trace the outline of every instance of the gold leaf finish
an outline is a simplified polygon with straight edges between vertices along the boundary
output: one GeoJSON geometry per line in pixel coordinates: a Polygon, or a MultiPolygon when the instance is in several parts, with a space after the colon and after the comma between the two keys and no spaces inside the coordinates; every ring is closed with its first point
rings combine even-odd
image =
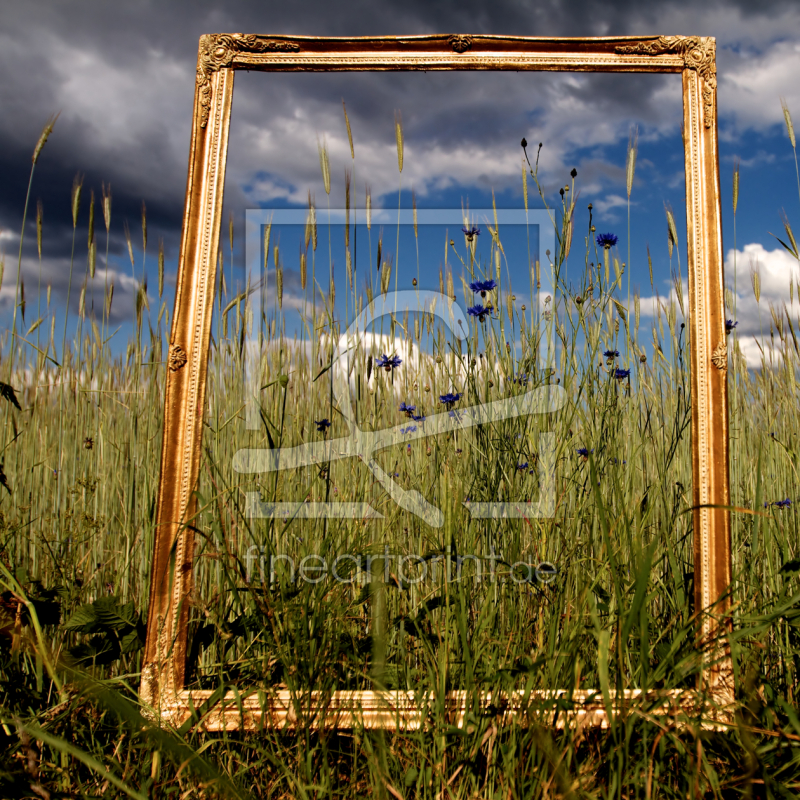
{"type": "Polygon", "coordinates": [[[715,39],[707,37],[661,36],[655,41],[640,42],[636,44],[619,46],[616,51],[622,54],[635,54],[658,55],[666,53],[677,53],[683,56],[685,67],[696,71],[703,80],[702,95],[703,93],[704,127],[711,128],[716,92],[716,60],[715,39]]]}
{"type": "MultiPolygon", "coordinates": [[[[683,86],[691,361],[692,469],[695,608],[703,611],[696,644],[704,665],[701,692],[669,692],[661,696],[663,712],[677,721],[711,697],[723,710],[734,695],[730,654],[716,643],[729,627],[730,541],[727,376],[720,343],[725,341],[724,292],[716,107],[715,41],[707,37],[668,36],[554,39],[526,37],[449,34],[402,37],[324,38],[213,33],[200,38],[185,208],[165,391],[165,409],[146,637],[140,693],[158,717],[178,725],[208,697],[203,691],[184,691],[189,599],[191,595],[194,533],[187,521],[194,516],[194,493],[199,474],[207,371],[234,72],[238,69],[269,71],[478,70],[681,73],[683,86]]],[[[426,724],[427,699],[407,692],[337,692],[327,698],[313,692],[292,699],[286,692],[269,692],[260,700],[241,686],[242,713],[224,698],[202,723],[210,730],[256,728],[263,724],[412,729],[426,724]]],[[[502,709],[498,719],[524,724],[528,706],[564,693],[556,689],[521,696],[481,696],[480,701],[502,709]]],[[[592,694],[569,692],[576,709],[551,718],[539,710],[542,720],[558,725],[571,715],[586,725],[606,725],[608,711],[592,694]]],[[[447,715],[459,725],[472,700],[457,690],[446,695],[447,715]]],[[[623,708],[640,696],[634,690],[611,696],[613,708],[623,708]]],[[[703,712],[703,724],[715,724],[716,716],[703,712]]]]}
{"type": "Polygon", "coordinates": [[[200,94],[200,127],[206,127],[211,103],[211,74],[222,68],[230,67],[237,53],[248,52],[259,53],[272,51],[277,52],[297,51],[300,47],[296,43],[266,38],[251,34],[221,34],[203,35],[200,40],[196,80],[200,94]]]}
{"type": "Polygon", "coordinates": [[[179,345],[171,345],[169,349],[168,363],[168,367],[170,371],[174,372],[180,369],[188,360],[186,353],[179,345]]]}
{"type": "MultiPolygon", "coordinates": [[[[202,729],[209,732],[240,729],[260,730],[264,728],[345,729],[359,728],[398,731],[415,731],[429,727],[430,711],[435,699],[431,694],[400,690],[384,691],[337,691],[327,694],[315,691],[299,695],[286,689],[243,696],[231,691],[203,718],[202,729]]],[[[591,690],[554,690],[543,690],[484,693],[477,700],[481,716],[492,717],[496,724],[540,724],[562,729],[567,726],[608,728],[609,722],[608,711],[599,692],[591,690]]],[[[645,704],[648,714],[654,717],[670,717],[672,722],[687,723],[691,720],[704,730],[724,730],[734,723],[733,709],[695,691],[673,690],[643,692],[639,690],[611,691],[609,695],[613,713],[628,712],[645,704]]],[[[192,717],[192,711],[207,703],[213,692],[209,690],[182,691],[162,706],[161,719],[178,728],[192,717]]],[[[468,691],[448,691],[441,702],[448,725],[463,730],[476,712],[476,698],[468,691]]]]}
{"type": "Polygon", "coordinates": [[[459,53],[463,53],[472,46],[472,37],[469,35],[454,34],[448,40],[453,50],[459,53]]]}
{"type": "Polygon", "coordinates": [[[715,349],[712,355],[712,363],[720,370],[727,371],[728,356],[726,342],[720,342],[715,349]]]}
{"type": "Polygon", "coordinates": [[[695,608],[703,611],[698,646],[703,649],[707,665],[703,679],[709,689],[728,695],[732,692],[732,667],[729,653],[708,645],[730,628],[728,593],[731,579],[731,546],[729,472],[728,407],[727,372],[714,368],[712,359],[715,346],[725,338],[724,289],[718,148],[716,117],[705,112],[704,79],[698,70],[687,66],[682,73],[684,104],[684,140],[686,173],[687,251],[689,270],[689,330],[691,347],[692,449],[692,482],[695,588],[695,608]]]}

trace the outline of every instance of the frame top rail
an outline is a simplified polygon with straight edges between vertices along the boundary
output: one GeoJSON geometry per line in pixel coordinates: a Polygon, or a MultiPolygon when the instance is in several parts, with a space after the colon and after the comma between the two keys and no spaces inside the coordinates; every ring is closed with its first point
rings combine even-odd
{"type": "Polygon", "coordinates": [[[667,36],[569,38],[517,37],[458,33],[400,37],[317,37],[224,33],[201,36],[199,65],[202,71],[228,68],[267,71],[278,69],[304,71],[401,70],[481,70],[680,72],[685,68],[713,62],[715,57],[715,39],[708,37],[667,36]]]}

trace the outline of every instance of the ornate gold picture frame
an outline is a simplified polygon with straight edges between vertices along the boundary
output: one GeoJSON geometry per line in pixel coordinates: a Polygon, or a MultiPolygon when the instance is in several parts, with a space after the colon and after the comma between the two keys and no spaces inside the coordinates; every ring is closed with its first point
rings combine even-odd
{"type": "MultiPolygon", "coordinates": [[[[167,371],[164,426],[141,696],[163,720],[179,725],[210,697],[212,692],[184,690],[189,592],[192,586],[193,530],[181,522],[193,516],[193,491],[199,475],[208,359],[234,74],[236,70],[283,71],[487,70],[681,73],[683,89],[691,359],[691,406],[695,609],[705,610],[697,637],[707,663],[698,693],[673,692],[664,707],[666,714],[691,706],[700,691],[723,707],[733,698],[732,671],[727,650],[703,645],[718,640],[726,618],[731,569],[726,340],[717,127],[715,39],[681,36],[613,37],[582,39],[455,35],[397,37],[331,38],[229,34],[212,34],[200,38],[184,219],[167,371]]],[[[319,727],[416,728],[422,724],[428,699],[403,691],[335,692],[314,715],[315,692],[303,698],[303,714],[319,727]]],[[[212,730],[292,724],[297,717],[296,699],[283,692],[225,696],[204,716],[203,727],[212,730]]],[[[589,724],[607,725],[607,708],[595,693],[569,692],[575,710],[568,713],[589,724]]],[[[468,705],[465,692],[449,692],[445,704],[457,726],[468,705]]],[[[516,694],[502,699],[503,719],[513,719],[533,698],[516,694]]],[[[636,691],[612,699],[620,707],[637,696],[636,691]]],[[[537,695],[553,699],[567,692],[554,689],[537,695]]],[[[485,697],[486,705],[498,706],[498,698],[485,697]]],[[[555,724],[564,725],[563,711],[555,724]]]]}

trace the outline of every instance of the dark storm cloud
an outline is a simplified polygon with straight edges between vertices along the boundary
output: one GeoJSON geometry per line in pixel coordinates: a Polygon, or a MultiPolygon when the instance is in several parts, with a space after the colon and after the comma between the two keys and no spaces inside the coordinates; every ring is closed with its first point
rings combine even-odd
{"type": "MultiPolygon", "coordinates": [[[[45,211],[45,258],[53,275],[60,275],[72,241],[70,190],[75,172],[84,173],[83,227],[91,188],[99,195],[102,181],[113,187],[112,266],[123,272],[127,256],[121,224],[127,218],[137,244],[141,202],[146,201],[151,255],[160,236],[164,237],[168,258],[176,255],[181,221],[198,37],[204,32],[245,31],[307,35],[377,35],[467,31],[477,33],[554,36],[620,35],[660,31],[722,36],[731,18],[752,20],[750,35],[766,40],[787,34],[771,22],[796,7],[788,0],[754,3],[743,0],[707,4],[700,12],[688,1],[642,5],[638,0],[487,3],[483,0],[329,3],[192,2],[103,4],[87,2],[4,2],[0,35],[0,67],[5,78],[0,85],[0,166],[4,179],[0,202],[0,228],[18,233],[34,144],[47,117],[59,109],[62,115],[36,169],[32,197],[42,199],[45,211]],[[674,22],[691,30],[664,30],[674,22]]],[[[391,141],[393,108],[402,107],[410,148],[423,141],[443,159],[463,146],[462,162],[476,143],[519,142],[517,121],[499,122],[498,108],[512,108],[524,97],[527,128],[535,136],[545,116],[576,117],[575,130],[563,130],[562,150],[555,149],[553,169],[581,132],[580,125],[596,125],[602,141],[602,127],[613,115],[633,116],[658,126],[672,113],[662,94],[668,77],[628,76],[624,93],[616,90],[615,76],[589,75],[570,81],[561,76],[543,76],[530,91],[523,87],[523,78],[488,74],[466,84],[462,75],[408,77],[367,75],[325,76],[325,80],[251,81],[249,76],[238,77],[231,146],[253,144],[259,131],[277,117],[304,111],[309,115],[344,93],[361,141],[391,141]]],[[[239,208],[246,202],[246,170],[233,153],[226,197],[227,208],[239,208]]],[[[300,181],[319,181],[313,132],[308,134],[312,157],[297,160],[296,173],[300,181]]],[[[487,172],[467,169],[459,180],[480,182],[487,172]]],[[[593,176],[612,174],[599,161],[591,166],[593,176]]],[[[7,273],[15,246],[5,239],[7,273]]],[[[417,180],[422,184],[432,162],[420,165],[417,180]]],[[[35,266],[26,260],[26,282],[34,280],[35,266]]],[[[53,281],[54,291],[61,294],[63,281],[53,281]]],[[[85,255],[85,231],[77,237],[85,255]]],[[[273,152],[262,142],[260,153],[273,152]]],[[[33,241],[33,222],[26,235],[33,241]]],[[[102,231],[100,213],[95,224],[102,231]]]]}

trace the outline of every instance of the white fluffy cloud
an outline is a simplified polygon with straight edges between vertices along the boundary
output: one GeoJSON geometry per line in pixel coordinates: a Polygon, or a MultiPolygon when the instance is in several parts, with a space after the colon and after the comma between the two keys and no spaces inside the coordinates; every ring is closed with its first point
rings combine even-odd
{"type": "Polygon", "coordinates": [[[615,208],[627,207],[627,199],[617,194],[611,194],[603,199],[595,200],[593,204],[597,214],[604,217],[615,208]]]}
{"type": "MultiPolygon", "coordinates": [[[[761,243],[749,243],[740,250],[730,249],[726,255],[724,266],[726,285],[734,304],[726,310],[727,317],[737,322],[736,333],[741,350],[750,368],[758,368],[762,361],[762,349],[767,355],[772,344],[770,329],[774,329],[773,312],[781,321],[785,334],[789,336],[786,320],[787,309],[796,333],[800,336],[800,263],[781,247],[768,251],[761,243]],[[757,303],[753,286],[753,275],[757,272],[759,276],[759,300],[757,303]],[[790,291],[790,281],[794,286],[790,291]]],[[[663,315],[669,305],[674,302],[678,321],[682,317],[674,285],[670,285],[664,295],[640,297],[640,313],[643,318],[652,318],[660,307],[663,315]]],[[[688,311],[688,285],[684,275],[683,286],[683,304],[688,311]]],[[[775,337],[775,350],[783,348],[776,330],[775,337]]]]}
{"type": "MultiPolygon", "coordinates": [[[[303,204],[309,187],[320,205],[325,205],[317,147],[318,139],[324,138],[329,152],[334,196],[341,198],[343,171],[353,167],[339,96],[357,97],[360,90],[375,102],[348,104],[356,155],[354,189],[363,204],[364,180],[370,181],[373,201],[395,197],[398,187],[414,187],[419,196],[456,186],[501,190],[512,187],[521,192],[522,152],[517,143],[523,132],[529,140],[528,154],[533,162],[539,141],[546,143],[539,164],[539,175],[548,191],[568,181],[571,168],[578,166],[584,193],[599,191],[611,181],[624,181],[624,169],[607,161],[602,148],[628,139],[631,114],[647,118],[650,139],[675,130],[680,114],[680,77],[658,76],[488,73],[475,75],[446,74],[433,77],[403,76],[409,83],[400,82],[396,76],[371,76],[372,83],[336,84],[326,96],[287,92],[282,85],[248,83],[236,90],[243,96],[232,121],[228,184],[241,186],[249,201],[263,203],[281,199],[303,204]],[[394,124],[394,105],[406,111],[403,173],[399,175],[394,124]],[[576,149],[596,148],[595,154],[576,162],[576,149]],[[629,98],[642,97],[638,104],[629,98]]],[[[608,196],[609,208],[619,204],[620,197],[608,196]]],[[[532,198],[538,192],[529,177],[528,190],[532,198]]]]}
{"type": "Polygon", "coordinates": [[[770,342],[770,328],[774,326],[770,306],[781,320],[785,330],[786,323],[784,305],[790,314],[797,334],[800,309],[800,298],[797,293],[800,280],[800,263],[781,247],[769,251],[758,243],[746,244],[741,250],[728,250],[725,262],[726,283],[731,292],[735,292],[735,314],[740,347],[750,366],[758,366],[761,362],[761,351],[758,346],[759,340],[764,350],[770,342]],[[759,303],[755,297],[752,274],[759,274],[760,294],[759,303]],[[790,282],[794,284],[790,294],[790,282]]]}
{"type": "Polygon", "coordinates": [[[739,126],[760,129],[777,124],[785,124],[779,98],[784,97],[790,109],[794,108],[800,124],[800,83],[796,80],[800,69],[800,41],[796,39],[778,42],[764,52],[740,51],[729,55],[729,69],[721,75],[719,86],[719,102],[722,113],[733,117],[739,126]]]}
{"type": "MultiPolygon", "coordinates": [[[[85,261],[76,259],[74,266],[70,291],[70,315],[77,314],[82,288],[86,286],[85,307],[87,315],[101,319],[106,285],[114,285],[114,290],[110,318],[111,323],[119,323],[133,318],[139,284],[126,269],[111,264],[106,272],[102,263],[98,263],[94,279],[88,277],[85,261]]],[[[51,315],[56,314],[62,321],[69,279],[69,261],[65,259],[45,259],[40,263],[36,259],[22,258],[20,280],[26,288],[27,308],[25,321],[18,317],[17,327],[23,329],[33,323],[40,308],[44,321],[43,331],[49,328],[51,315]],[[49,309],[46,304],[48,285],[52,290],[52,301],[49,309]],[[37,294],[37,288],[41,282],[41,298],[37,294]]],[[[16,258],[13,264],[7,259],[0,294],[0,310],[7,312],[13,308],[16,293],[17,269],[16,258]]],[[[157,297],[148,291],[148,301],[153,312],[153,320],[158,312],[157,297]]]]}

